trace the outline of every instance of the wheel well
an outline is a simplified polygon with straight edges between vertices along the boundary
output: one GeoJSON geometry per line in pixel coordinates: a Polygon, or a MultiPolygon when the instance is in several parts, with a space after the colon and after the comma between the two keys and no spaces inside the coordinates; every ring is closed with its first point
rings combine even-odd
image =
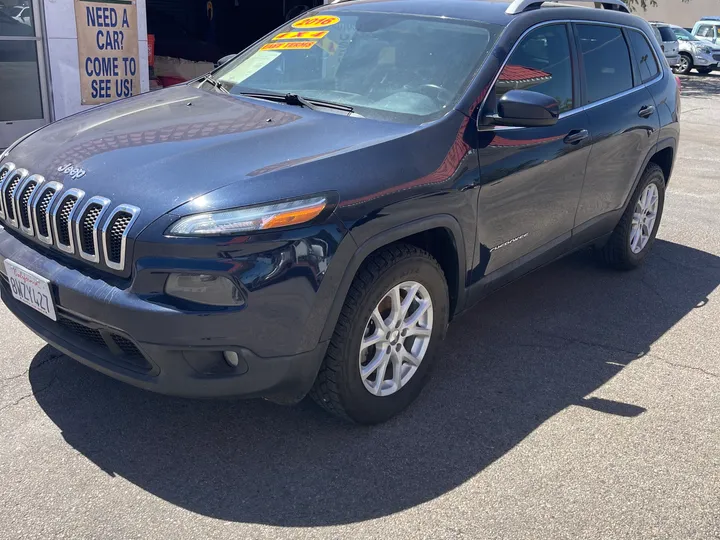
{"type": "Polygon", "coordinates": [[[650,163],[654,163],[658,165],[662,170],[664,174],[665,178],[666,184],[669,182],[672,169],[673,160],[674,152],[673,148],[668,147],[658,152],[650,159],[650,163]]]}
{"type": "Polygon", "coordinates": [[[451,319],[457,306],[460,288],[460,270],[458,267],[458,252],[454,236],[449,229],[440,227],[427,230],[396,241],[399,242],[408,243],[426,251],[436,259],[440,265],[445,276],[448,286],[450,305],[450,317],[451,319]]]}

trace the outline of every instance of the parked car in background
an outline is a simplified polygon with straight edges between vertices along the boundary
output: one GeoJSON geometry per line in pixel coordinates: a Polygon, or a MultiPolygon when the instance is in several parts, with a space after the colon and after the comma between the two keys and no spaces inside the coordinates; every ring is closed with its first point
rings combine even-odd
{"type": "Polygon", "coordinates": [[[651,25],[654,31],[656,37],[661,46],[668,64],[673,68],[679,65],[680,61],[679,48],[679,43],[676,36],[668,24],[657,22],[652,22],[651,25]]]}
{"type": "Polygon", "coordinates": [[[679,65],[675,68],[675,72],[679,74],[688,74],[693,68],[702,74],[707,74],[718,68],[718,63],[720,63],[720,47],[701,39],[679,26],[670,25],[670,28],[678,39],[680,52],[680,60],[679,65]]]}
{"type": "Polygon", "coordinates": [[[700,21],[696,22],[692,30],[692,34],[704,40],[709,41],[714,44],[717,43],[717,40],[720,35],[720,17],[714,17],[703,17],[700,21]]]}

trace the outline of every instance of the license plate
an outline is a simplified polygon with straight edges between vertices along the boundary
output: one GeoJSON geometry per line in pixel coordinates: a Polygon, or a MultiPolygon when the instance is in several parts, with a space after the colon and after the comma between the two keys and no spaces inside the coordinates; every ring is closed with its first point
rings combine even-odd
{"type": "Polygon", "coordinates": [[[5,260],[5,267],[12,294],[14,298],[53,320],[57,321],[55,308],[50,290],[50,282],[46,279],[33,272],[28,270],[21,266],[8,260],[5,260]]]}

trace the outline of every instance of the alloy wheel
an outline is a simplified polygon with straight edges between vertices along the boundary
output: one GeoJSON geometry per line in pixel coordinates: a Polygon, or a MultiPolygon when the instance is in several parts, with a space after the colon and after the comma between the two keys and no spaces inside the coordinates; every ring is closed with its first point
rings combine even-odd
{"type": "Polygon", "coordinates": [[[376,396],[383,397],[394,394],[404,387],[416,373],[427,352],[431,339],[433,324],[433,303],[428,291],[420,282],[408,281],[393,287],[380,301],[372,313],[366,325],[359,353],[359,366],[361,378],[367,391],[376,396]]]}
{"type": "Polygon", "coordinates": [[[659,192],[657,187],[653,182],[646,186],[636,204],[633,216],[629,242],[631,250],[634,254],[638,254],[645,248],[651,237],[656,222],[659,203],[659,192]]]}

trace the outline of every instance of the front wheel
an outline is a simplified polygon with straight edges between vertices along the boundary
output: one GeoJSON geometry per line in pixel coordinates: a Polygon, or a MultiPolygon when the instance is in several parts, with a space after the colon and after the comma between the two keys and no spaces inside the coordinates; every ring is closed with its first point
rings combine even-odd
{"type": "Polygon", "coordinates": [[[397,244],[382,249],[374,254],[363,264],[352,284],[317,379],[310,395],[321,406],[329,412],[349,421],[365,424],[375,424],[388,420],[402,411],[417,397],[424,385],[434,359],[436,349],[444,334],[448,322],[449,300],[445,276],[437,261],[425,251],[409,244],[397,244]]]}
{"type": "Polygon", "coordinates": [[[655,240],[663,212],[666,187],[664,173],[658,165],[650,163],[645,171],[626,210],[607,243],[601,251],[602,258],[606,264],[617,269],[628,270],[640,266],[648,254],[655,240]]]}
{"type": "Polygon", "coordinates": [[[677,74],[687,75],[691,71],[693,67],[692,57],[689,55],[681,52],[679,64],[672,70],[677,74]]]}

